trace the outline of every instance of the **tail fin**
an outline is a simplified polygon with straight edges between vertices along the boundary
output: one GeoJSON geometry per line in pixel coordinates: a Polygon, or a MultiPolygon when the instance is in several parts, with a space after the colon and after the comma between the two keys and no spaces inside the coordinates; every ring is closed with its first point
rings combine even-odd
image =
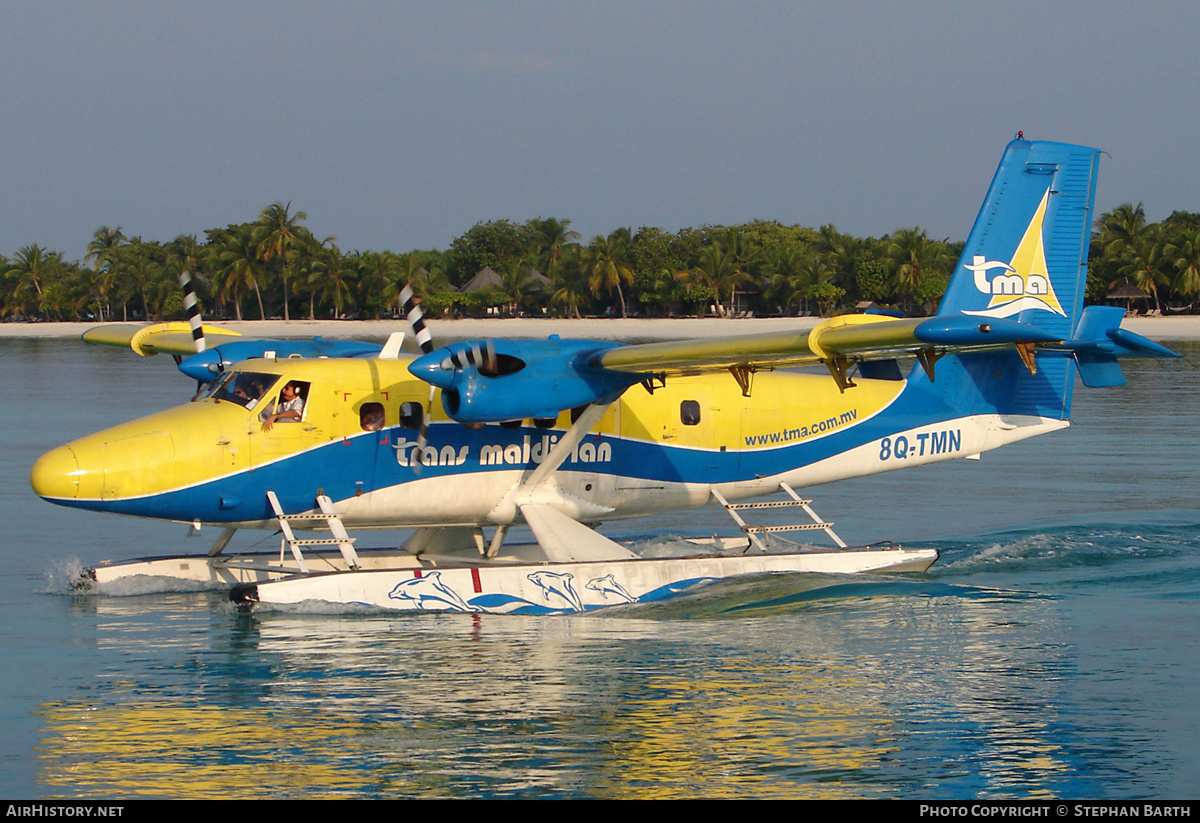
{"type": "MultiPolygon", "coordinates": [[[[1071,340],[1082,315],[1099,155],[1097,149],[1054,142],[1030,142],[1019,137],[1008,144],[939,309],[938,315],[967,315],[980,318],[1004,318],[1035,326],[1063,341],[1071,340]]],[[[1062,419],[1069,418],[1074,374],[1071,356],[1037,357],[1035,373],[1031,373],[1016,351],[969,354],[944,359],[958,362],[939,364],[938,380],[927,388],[960,406],[965,402],[972,411],[1062,419]]],[[[913,378],[921,382],[924,376],[914,371],[913,378]]]]}
{"type": "Polygon", "coordinates": [[[1044,329],[1070,340],[1082,312],[1099,156],[1098,149],[1053,142],[1032,142],[1017,138],[1008,145],[941,304],[938,315],[959,313],[998,318],[1012,318],[1044,329]]]}

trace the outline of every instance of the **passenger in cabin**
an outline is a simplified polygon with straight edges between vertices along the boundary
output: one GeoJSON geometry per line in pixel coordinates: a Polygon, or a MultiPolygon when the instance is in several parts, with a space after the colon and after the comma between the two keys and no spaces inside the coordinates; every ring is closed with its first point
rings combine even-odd
{"type": "Polygon", "coordinates": [[[362,430],[370,432],[376,432],[383,429],[385,420],[385,414],[383,405],[376,402],[369,402],[362,405],[360,412],[360,423],[362,430]]]}
{"type": "Polygon", "coordinates": [[[303,413],[304,401],[302,394],[304,386],[296,381],[289,381],[282,388],[279,403],[269,405],[260,416],[263,431],[268,433],[276,422],[300,422],[303,413]]]}

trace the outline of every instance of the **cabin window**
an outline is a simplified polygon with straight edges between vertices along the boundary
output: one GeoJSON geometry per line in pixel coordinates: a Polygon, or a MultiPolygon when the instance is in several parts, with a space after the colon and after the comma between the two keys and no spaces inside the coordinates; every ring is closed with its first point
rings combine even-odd
{"type": "Polygon", "coordinates": [[[406,402],[401,404],[400,409],[400,426],[406,429],[417,430],[421,429],[424,419],[424,410],[422,404],[418,402],[406,402]]]}
{"type": "Polygon", "coordinates": [[[369,402],[363,404],[360,409],[360,423],[362,430],[370,432],[376,432],[382,430],[385,424],[385,413],[383,405],[377,402],[369,402]]]}
{"type": "Polygon", "coordinates": [[[249,372],[232,372],[224,379],[213,394],[215,399],[234,403],[252,411],[279,379],[278,375],[273,374],[249,372]]]}
{"type": "Polygon", "coordinates": [[[680,412],[681,422],[687,426],[694,426],[699,424],[701,418],[699,401],[691,400],[685,400],[681,402],[680,412]]]}

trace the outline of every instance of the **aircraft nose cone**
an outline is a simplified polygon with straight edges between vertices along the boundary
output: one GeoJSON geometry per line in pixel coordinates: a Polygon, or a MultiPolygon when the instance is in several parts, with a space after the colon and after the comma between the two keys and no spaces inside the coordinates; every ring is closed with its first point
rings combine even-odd
{"type": "Polygon", "coordinates": [[[444,349],[423,356],[413,361],[409,367],[410,374],[434,386],[444,389],[450,386],[456,373],[451,369],[443,368],[443,362],[447,359],[448,355],[444,349]]]}
{"type": "Polygon", "coordinates": [[[81,474],[75,452],[68,446],[62,446],[43,455],[36,461],[31,470],[31,485],[36,493],[44,498],[74,499],[78,496],[81,474]]]}

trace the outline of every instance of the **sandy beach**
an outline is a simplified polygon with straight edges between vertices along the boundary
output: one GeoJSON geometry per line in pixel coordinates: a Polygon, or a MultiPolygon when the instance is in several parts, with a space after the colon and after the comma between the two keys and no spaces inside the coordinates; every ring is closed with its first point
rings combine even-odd
{"type": "MultiPolygon", "coordinates": [[[[619,341],[640,341],[713,337],[775,331],[812,329],[822,318],[813,317],[740,319],[692,318],[652,319],[472,319],[427,321],[435,342],[442,339],[544,337],[554,334],[567,338],[601,339],[619,341]]],[[[408,331],[403,320],[369,321],[294,321],[272,321],[214,322],[210,324],[232,330],[251,338],[306,338],[316,336],[363,339],[382,341],[395,331],[408,331]]],[[[1200,340],[1200,316],[1126,317],[1122,327],[1156,341],[1200,340]]],[[[52,338],[77,337],[97,323],[0,323],[0,338],[52,338]]]]}

